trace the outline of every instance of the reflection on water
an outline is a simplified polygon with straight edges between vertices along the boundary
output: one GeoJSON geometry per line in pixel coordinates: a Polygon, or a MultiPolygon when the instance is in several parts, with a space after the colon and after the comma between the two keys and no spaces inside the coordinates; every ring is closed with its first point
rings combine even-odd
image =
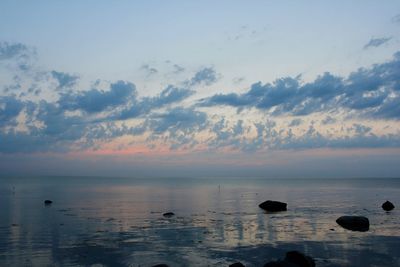
{"type": "Polygon", "coordinates": [[[51,265],[74,266],[151,266],[158,263],[166,263],[172,266],[226,266],[239,260],[249,266],[260,266],[269,261],[282,258],[288,250],[299,250],[315,258],[318,266],[400,266],[400,248],[399,213],[397,209],[387,214],[379,206],[387,199],[400,204],[400,179],[350,180],[289,180],[233,179],[156,179],[50,178],[4,179],[0,180],[0,266],[42,266],[51,265]],[[338,217],[345,214],[367,215],[371,223],[370,231],[365,233],[344,230],[334,222],[338,217]],[[266,214],[258,208],[258,204],[268,199],[288,202],[288,212],[266,214]],[[162,213],[172,210],[176,215],[171,218],[163,218],[162,213]],[[51,199],[55,202],[50,207],[43,204],[43,199],[51,199]]]}

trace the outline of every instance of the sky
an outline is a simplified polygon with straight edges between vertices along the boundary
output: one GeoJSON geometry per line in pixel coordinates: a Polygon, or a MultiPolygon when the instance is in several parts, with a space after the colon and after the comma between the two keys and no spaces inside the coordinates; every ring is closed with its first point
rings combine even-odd
{"type": "Polygon", "coordinates": [[[400,1],[394,1],[98,1],[0,1],[0,175],[71,175],[153,177],[185,177],[222,176],[288,178],[400,177],[400,1]]]}

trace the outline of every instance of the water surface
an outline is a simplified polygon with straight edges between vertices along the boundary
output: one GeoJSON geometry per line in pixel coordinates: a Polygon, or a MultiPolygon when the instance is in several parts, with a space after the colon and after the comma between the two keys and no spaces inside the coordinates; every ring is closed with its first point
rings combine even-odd
{"type": "Polygon", "coordinates": [[[199,179],[181,178],[149,179],[78,177],[42,177],[32,178],[0,178],[0,266],[151,266],[158,263],[166,263],[172,266],[226,266],[239,260],[247,266],[260,266],[269,261],[283,258],[288,250],[298,250],[314,258],[318,266],[400,266],[400,229],[398,208],[390,212],[384,212],[380,206],[387,198],[395,204],[400,202],[400,179],[339,179],[333,180],[311,179],[293,179],[215,178],[199,179]],[[369,231],[364,233],[345,230],[336,224],[335,220],[341,215],[363,215],[370,219],[371,226],[369,231]],[[268,214],[258,208],[258,204],[268,199],[288,202],[288,211],[268,214]],[[162,213],[172,210],[176,215],[171,218],[163,218],[162,213]],[[50,199],[55,202],[49,207],[43,204],[44,199],[50,199]]]}

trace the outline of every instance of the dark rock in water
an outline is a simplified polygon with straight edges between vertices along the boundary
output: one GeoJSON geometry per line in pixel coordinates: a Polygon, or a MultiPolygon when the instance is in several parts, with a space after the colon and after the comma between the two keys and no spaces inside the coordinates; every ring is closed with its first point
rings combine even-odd
{"type": "Polygon", "coordinates": [[[53,203],[53,201],[49,200],[45,200],[44,203],[45,205],[49,205],[53,203]]]}
{"type": "Polygon", "coordinates": [[[163,216],[169,218],[175,215],[173,212],[166,212],[168,213],[164,213],[163,216]]]}
{"type": "Polygon", "coordinates": [[[286,256],[284,260],[277,261],[273,261],[265,264],[264,267],[314,267],[316,266],[314,260],[310,257],[303,254],[297,251],[291,251],[286,253],[286,256]]]}
{"type": "Polygon", "coordinates": [[[270,212],[286,211],[287,209],[287,203],[283,203],[283,202],[267,200],[267,201],[264,202],[260,204],[259,205],[260,208],[270,212]]]}
{"type": "Polygon", "coordinates": [[[386,201],[386,202],[382,204],[382,208],[386,211],[390,211],[394,209],[395,207],[390,201],[386,201]]]}
{"type": "Polygon", "coordinates": [[[286,266],[283,264],[286,264],[282,261],[274,261],[272,262],[267,263],[262,267],[287,267],[287,264],[286,266]]]}
{"type": "Polygon", "coordinates": [[[241,264],[243,263],[238,262],[234,263],[228,266],[231,267],[245,267],[245,265],[241,264]]]}
{"type": "Polygon", "coordinates": [[[153,266],[151,267],[170,267],[166,264],[158,264],[153,266]]]}
{"type": "Polygon", "coordinates": [[[312,258],[301,253],[297,251],[291,251],[286,253],[286,256],[284,260],[285,261],[295,264],[300,267],[315,267],[315,263],[313,259],[312,258]]]}
{"type": "Polygon", "coordinates": [[[369,230],[369,222],[368,218],[361,216],[340,216],[336,221],[339,225],[346,229],[354,231],[359,231],[364,232],[369,230]]]}

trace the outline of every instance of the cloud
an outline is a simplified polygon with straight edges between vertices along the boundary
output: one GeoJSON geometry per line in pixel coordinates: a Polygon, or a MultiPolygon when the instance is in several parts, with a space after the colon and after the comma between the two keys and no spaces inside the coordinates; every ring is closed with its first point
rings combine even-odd
{"type": "Polygon", "coordinates": [[[272,143],[276,146],[270,149],[282,150],[284,149],[301,150],[305,149],[328,148],[341,149],[364,148],[386,148],[384,147],[396,148],[400,147],[400,136],[391,134],[386,135],[378,136],[370,134],[361,134],[349,136],[349,135],[342,137],[327,137],[322,135],[317,132],[313,134],[308,134],[298,137],[284,139],[284,142],[276,142],[272,143]]]}
{"type": "Polygon", "coordinates": [[[336,123],[336,119],[335,119],[330,116],[326,116],[321,122],[324,126],[325,125],[336,123]]]}
{"type": "Polygon", "coordinates": [[[25,71],[30,69],[32,60],[36,56],[36,52],[34,49],[30,48],[25,45],[20,43],[16,43],[0,42],[0,61],[8,61],[13,60],[13,63],[15,63],[18,69],[18,70],[25,71]]]}
{"type": "Polygon", "coordinates": [[[144,71],[145,71],[147,77],[154,75],[158,73],[158,70],[156,68],[152,67],[151,66],[147,64],[143,64],[140,69],[144,71]]]}
{"type": "Polygon", "coordinates": [[[301,125],[303,122],[303,120],[298,118],[297,119],[293,119],[289,124],[288,126],[291,127],[293,127],[301,125]]]}
{"type": "Polygon", "coordinates": [[[200,85],[204,85],[208,86],[218,81],[219,77],[214,68],[210,67],[206,67],[196,72],[194,76],[186,83],[191,86],[200,85]]]}
{"type": "Polygon", "coordinates": [[[122,109],[119,113],[112,115],[116,119],[121,119],[123,120],[131,118],[135,118],[148,113],[154,109],[158,109],[171,104],[180,102],[185,99],[194,94],[193,90],[183,88],[179,88],[169,85],[158,95],[154,97],[147,97],[140,100],[131,101],[131,105],[122,109]]]}
{"type": "Polygon", "coordinates": [[[371,38],[368,43],[364,45],[364,49],[366,49],[374,47],[378,47],[388,42],[393,38],[391,37],[383,37],[381,38],[371,38]]]}
{"type": "Polygon", "coordinates": [[[0,127],[12,124],[15,125],[15,120],[16,118],[20,113],[24,107],[24,106],[23,102],[19,100],[14,96],[2,96],[4,97],[0,97],[0,127]]]}
{"type": "Polygon", "coordinates": [[[171,85],[168,85],[158,96],[151,98],[149,98],[148,102],[154,107],[161,107],[172,103],[179,102],[187,98],[195,93],[193,90],[181,88],[177,88],[171,85]]]}
{"type": "Polygon", "coordinates": [[[23,45],[17,45],[13,48],[3,44],[2,56],[6,62],[4,70],[10,72],[11,83],[0,97],[0,153],[27,153],[47,151],[81,151],[86,149],[95,150],[113,141],[124,142],[114,149],[135,143],[155,150],[159,147],[192,151],[199,149],[210,152],[220,150],[248,152],[291,149],[382,147],[400,147],[399,137],[396,126],[383,132],[375,126],[363,123],[364,119],[387,120],[400,120],[400,51],[389,61],[356,70],[344,78],[327,72],[308,82],[303,82],[300,76],[279,78],[271,83],[254,82],[244,93],[219,93],[197,101],[192,86],[214,84],[220,77],[213,68],[203,68],[179,87],[170,84],[154,95],[141,97],[134,83],[127,81],[119,81],[95,85],[87,90],[77,90],[79,76],[53,70],[47,71],[32,67],[28,73],[23,71],[15,73],[13,68],[8,68],[8,64],[19,63],[20,56],[31,51],[23,45]],[[315,128],[313,122],[307,127],[308,120],[298,116],[305,116],[318,113],[320,124],[315,128]],[[224,111],[223,106],[231,106],[242,112],[236,114],[224,111]],[[343,130],[334,129],[338,119],[343,126],[343,130]],[[39,94],[35,94],[39,90],[44,90],[39,94]]]}
{"type": "Polygon", "coordinates": [[[245,77],[237,77],[232,80],[232,81],[234,84],[238,84],[242,83],[245,79],[245,77]]]}
{"type": "Polygon", "coordinates": [[[185,71],[185,68],[177,64],[174,64],[173,67],[174,71],[172,71],[176,74],[179,74],[185,71]]]}
{"type": "Polygon", "coordinates": [[[239,109],[248,108],[255,108],[266,112],[274,116],[284,115],[303,116],[318,112],[336,112],[342,110],[352,111],[357,116],[368,116],[372,118],[396,119],[400,119],[399,112],[395,105],[400,105],[400,100],[399,96],[400,90],[400,52],[394,53],[393,60],[380,64],[376,64],[369,68],[361,68],[346,77],[335,76],[327,72],[317,77],[314,81],[307,83],[303,83],[300,76],[294,77],[286,77],[277,79],[272,83],[263,84],[260,82],[252,84],[249,90],[242,94],[233,93],[223,94],[217,94],[199,101],[199,106],[231,106],[239,109]]]}
{"type": "Polygon", "coordinates": [[[69,88],[74,86],[79,78],[78,76],[69,74],[67,73],[55,71],[52,71],[50,72],[52,76],[58,83],[58,89],[69,88]]]}
{"type": "Polygon", "coordinates": [[[400,23],[400,14],[395,15],[392,19],[392,22],[395,23],[400,23]]]}
{"type": "Polygon", "coordinates": [[[0,60],[6,60],[14,58],[23,57],[27,57],[30,53],[30,51],[26,45],[19,43],[9,44],[11,43],[5,42],[0,42],[0,60]]]}
{"type": "Polygon", "coordinates": [[[89,113],[101,112],[110,108],[117,107],[126,104],[128,101],[135,100],[137,94],[135,85],[129,82],[119,81],[110,85],[110,90],[106,91],[97,89],[92,89],[88,91],[79,92],[75,93],[72,92],[62,93],[58,103],[63,109],[68,110],[82,110],[89,113]]]}
{"type": "Polygon", "coordinates": [[[174,133],[180,131],[184,133],[189,134],[205,129],[207,121],[207,114],[203,112],[194,110],[193,108],[176,107],[172,109],[168,110],[164,113],[158,113],[151,116],[150,124],[153,131],[157,134],[161,134],[167,131],[174,133]]]}

